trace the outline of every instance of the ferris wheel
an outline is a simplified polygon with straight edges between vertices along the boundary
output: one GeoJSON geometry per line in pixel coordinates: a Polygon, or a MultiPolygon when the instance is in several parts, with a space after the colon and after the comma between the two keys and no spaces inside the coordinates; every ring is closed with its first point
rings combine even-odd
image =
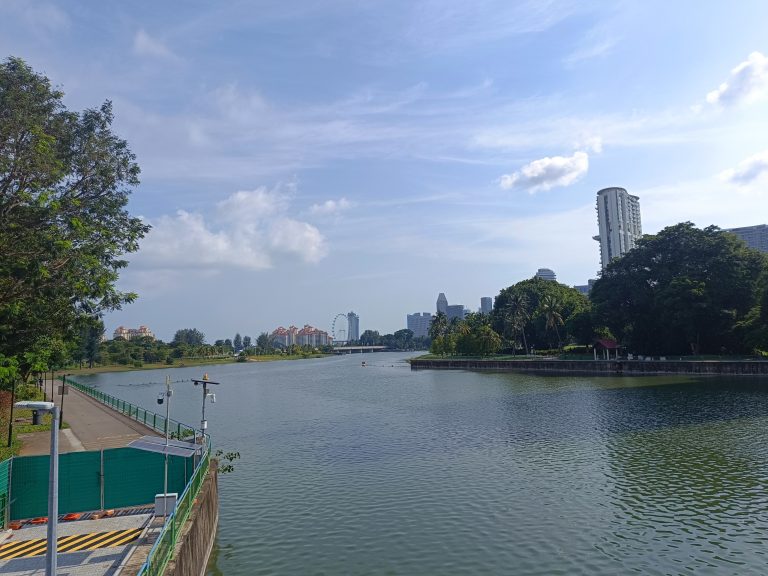
{"type": "Polygon", "coordinates": [[[348,319],[346,314],[340,313],[335,316],[332,323],[332,336],[335,341],[346,341],[348,333],[348,319]]]}

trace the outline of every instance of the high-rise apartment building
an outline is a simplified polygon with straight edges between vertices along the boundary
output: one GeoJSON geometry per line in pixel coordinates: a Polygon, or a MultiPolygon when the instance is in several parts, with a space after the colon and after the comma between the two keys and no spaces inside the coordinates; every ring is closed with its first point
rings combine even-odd
{"type": "Polygon", "coordinates": [[[734,234],[745,242],[750,248],[764,252],[768,252],[768,225],[763,224],[751,226],[728,229],[724,230],[734,234]]]}
{"type": "Polygon", "coordinates": [[[466,312],[464,307],[461,303],[456,305],[448,305],[446,313],[449,323],[452,319],[457,318],[463,320],[465,317],[466,312]]]}
{"type": "Polygon", "coordinates": [[[448,303],[447,298],[444,293],[440,293],[437,299],[436,306],[436,312],[438,313],[442,312],[443,314],[447,314],[448,303]]]}
{"type": "Polygon", "coordinates": [[[484,314],[491,314],[493,307],[493,299],[490,297],[481,297],[480,312],[484,314]]]}
{"type": "Polygon", "coordinates": [[[407,315],[407,328],[413,332],[414,337],[426,337],[429,333],[429,328],[432,320],[432,316],[429,312],[417,313],[407,315]]]}
{"type": "Polygon", "coordinates": [[[539,268],[537,272],[534,277],[539,278],[546,280],[552,281],[556,281],[556,275],[554,271],[550,269],[546,268],[539,268]]]}
{"type": "Polygon", "coordinates": [[[601,268],[605,269],[609,262],[615,258],[621,256],[636,246],[636,241],[642,236],[639,197],[628,194],[624,188],[613,187],[600,190],[597,194],[597,206],[599,234],[593,238],[600,242],[601,268]]]}
{"type": "Polygon", "coordinates": [[[360,335],[359,326],[359,316],[351,311],[347,314],[348,324],[348,335],[347,337],[349,341],[355,341],[359,340],[360,335]]]}

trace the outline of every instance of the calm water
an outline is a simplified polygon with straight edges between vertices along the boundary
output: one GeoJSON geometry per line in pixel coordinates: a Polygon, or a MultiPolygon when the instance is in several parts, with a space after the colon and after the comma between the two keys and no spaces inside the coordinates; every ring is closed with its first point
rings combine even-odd
{"type": "MultiPolygon", "coordinates": [[[[410,371],[400,354],[364,355],[369,367],[361,368],[361,356],[100,375],[80,380],[153,410],[166,373],[177,379],[199,378],[206,369],[220,385],[216,403],[206,408],[215,445],[242,453],[234,473],[221,478],[221,518],[218,542],[209,569],[210,575],[311,574],[421,575],[480,574],[740,574],[768,574],[768,381],[757,379],[563,377],[459,372],[410,371]]],[[[171,416],[188,423],[200,422],[201,391],[188,382],[176,383],[171,416]]]]}

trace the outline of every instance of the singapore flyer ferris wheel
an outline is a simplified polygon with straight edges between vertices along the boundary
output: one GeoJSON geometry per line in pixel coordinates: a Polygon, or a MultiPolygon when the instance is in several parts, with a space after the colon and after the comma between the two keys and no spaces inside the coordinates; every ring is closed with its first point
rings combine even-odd
{"type": "Polygon", "coordinates": [[[335,342],[343,342],[347,340],[348,336],[348,318],[346,314],[340,313],[334,317],[332,324],[332,336],[335,342]]]}

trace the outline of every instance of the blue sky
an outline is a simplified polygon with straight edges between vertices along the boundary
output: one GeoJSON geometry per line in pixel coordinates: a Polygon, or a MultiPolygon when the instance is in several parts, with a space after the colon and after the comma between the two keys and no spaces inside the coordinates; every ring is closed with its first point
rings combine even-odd
{"type": "Polygon", "coordinates": [[[362,328],[390,332],[404,327],[407,312],[433,311],[438,292],[475,310],[481,299],[548,266],[567,284],[584,284],[600,268],[594,196],[601,187],[622,186],[640,197],[644,233],[682,221],[730,227],[766,223],[768,214],[768,2],[740,2],[441,1],[207,2],[49,2],[0,0],[0,56],[20,56],[64,90],[68,107],[79,110],[113,100],[116,132],[128,140],[142,168],[142,184],[134,191],[129,209],[154,226],[119,282],[122,289],[138,291],[139,301],[105,318],[107,329],[145,324],[166,340],[180,327],[198,327],[211,340],[307,323],[329,330],[335,314],[355,310],[362,328]]]}

